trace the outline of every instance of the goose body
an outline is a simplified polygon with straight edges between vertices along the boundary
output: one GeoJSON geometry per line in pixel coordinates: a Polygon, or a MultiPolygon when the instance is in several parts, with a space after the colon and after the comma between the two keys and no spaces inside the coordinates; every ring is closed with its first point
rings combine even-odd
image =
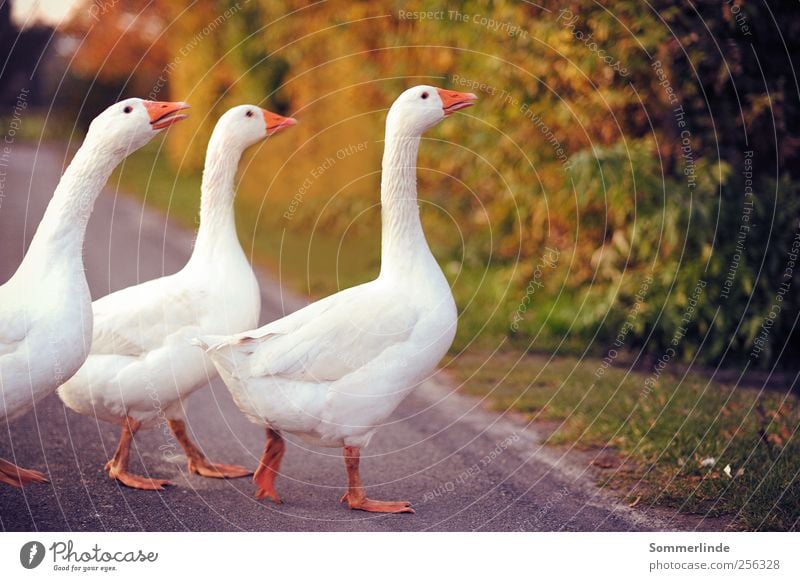
{"type": "Polygon", "coordinates": [[[290,433],[322,446],[343,447],[349,482],[345,498],[351,508],[377,512],[414,512],[406,501],[377,501],[366,498],[359,476],[359,451],[414,387],[429,377],[449,348],[456,332],[457,312],[450,288],[426,241],[420,220],[416,188],[417,153],[422,133],[454,111],[473,104],[475,95],[421,86],[407,90],[395,102],[388,113],[381,190],[382,216],[382,270],[376,280],[338,293],[257,330],[228,337],[202,336],[198,340],[207,350],[241,410],[253,421],[266,427],[268,444],[255,478],[258,485],[257,496],[280,500],[273,486],[284,448],[282,433],[290,433]]]}
{"type": "MultiPolygon", "coordinates": [[[[85,140],[62,177],[21,265],[11,279],[0,287],[0,423],[7,423],[25,414],[40,400],[51,393],[78,370],[89,353],[93,324],[90,293],[84,273],[82,253],[86,226],[95,201],[112,171],[126,156],[146,143],[162,129],[184,117],[174,114],[187,107],[182,103],[164,103],[129,99],[112,106],[93,121],[85,140]]],[[[0,481],[19,487],[29,481],[43,481],[44,477],[36,472],[23,470],[4,460],[0,460],[0,481]]]]}
{"type": "Polygon", "coordinates": [[[223,259],[215,261],[191,261],[177,273],[120,290],[95,301],[92,306],[95,320],[90,357],[79,372],[59,389],[60,398],[72,411],[121,425],[131,418],[146,428],[151,427],[162,418],[181,418],[181,401],[206,384],[216,373],[203,352],[190,344],[190,339],[205,330],[217,329],[221,332],[235,332],[257,323],[260,309],[260,294],[255,276],[238,242],[221,252],[223,259]]]}
{"type": "Polygon", "coordinates": [[[423,254],[412,272],[401,278],[384,273],[376,280],[333,295],[258,330],[217,346],[211,353],[238,406],[254,423],[297,435],[312,443],[331,447],[366,446],[374,433],[415,386],[430,376],[451,345],[456,329],[457,311],[447,282],[431,254],[423,254]]]}
{"type": "Polygon", "coordinates": [[[240,477],[251,473],[241,467],[210,463],[188,437],[183,419],[183,400],[210,381],[217,373],[205,353],[190,343],[199,333],[235,333],[257,324],[260,311],[260,293],[256,277],[238,240],[233,210],[235,177],[241,155],[247,147],[294,123],[293,119],[285,118],[251,105],[242,105],[231,109],[220,118],[209,141],[202,183],[200,228],[191,258],[180,272],[120,290],[93,302],[95,325],[89,357],[75,376],[57,391],[66,406],[79,413],[122,425],[122,434],[118,451],[106,467],[111,477],[128,486],[149,490],[162,488],[168,481],[140,477],[127,472],[127,454],[135,431],[166,420],[188,457],[190,471],[209,477],[240,477]]]}
{"type": "Polygon", "coordinates": [[[92,326],[91,301],[80,254],[81,234],[75,231],[63,245],[38,242],[28,253],[24,262],[12,278],[0,288],[0,400],[0,420],[10,422],[27,413],[40,400],[51,393],[65,380],[74,374],[86,358],[91,341],[92,326]]]}

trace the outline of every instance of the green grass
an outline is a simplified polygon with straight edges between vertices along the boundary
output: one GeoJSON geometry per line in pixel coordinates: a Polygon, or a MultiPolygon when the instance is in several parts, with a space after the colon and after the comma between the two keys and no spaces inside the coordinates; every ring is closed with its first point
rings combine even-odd
{"type": "Polygon", "coordinates": [[[800,513],[800,439],[796,431],[800,421],[797,396],[724,385],[690,372],[686,377],[663,374],[651,391],[645,388],[649,373],[611,368],[596,376],[602,361],[595,359],[556,358],[552,361],[513,350],[495,354],[472,351],[459,356],[457,364],[447,366],[461,383],[464,393],[488,398],[493,410],[515,410],[554,429],[547,443],[599,451],[600,482],[625,494],[631,503],[677,507],[683,512],[713,516],[726,515],[733,518],[735,527],[759,530],[797,530],[800,513]],[[607,460],[609,448],[617,461],[607,460]],[[729,465],[731,477],[724,472],[729,465]]]}

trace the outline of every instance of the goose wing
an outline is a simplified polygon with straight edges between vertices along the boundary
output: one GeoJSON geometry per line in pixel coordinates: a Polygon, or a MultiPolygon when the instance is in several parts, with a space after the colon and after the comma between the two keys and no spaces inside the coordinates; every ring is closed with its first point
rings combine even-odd
{"type": "Polygon", "coordinates": [[[199,305],[203,304],[202,290],[196,289],[190,290],[176,281],[174,275],[157,279],[118,291],[93,302],[94,324],[92,354],[109,354],[139,356],[163,345],[165,339],[187,326],[195,326],[200,318],[199,305]]]}
{"type": "Polygon", "coordinates": [[[227,356],[229,368],[236,368],[235,373],[242,378],[274,376],[297,381],[325,382],[334,381],[371,365],[385,350],[406,340],[414,329],[420,315],[392,293],[381,292],[375,285],[367,284],[344,291],[252,332],[239,335],[228,342],[217,345],[215,349],[223,358],[227,356]]]}

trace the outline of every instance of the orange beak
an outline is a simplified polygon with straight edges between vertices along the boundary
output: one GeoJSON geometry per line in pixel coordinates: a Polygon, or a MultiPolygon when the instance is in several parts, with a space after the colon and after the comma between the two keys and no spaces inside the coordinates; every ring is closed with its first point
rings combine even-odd
{"type": "Polygon", "coordinates": [[[264,119],[267,129],[267,136],[272,135],[284,129],[297,124],[296,118],[286,117],[276,114],[264,109],[262,109],[264,119]]]}
{"type": "Polygon", "coordinates": [[[458,110],[474,105],[478,97],[472,93],[466,93],[442,89],[437,89],[437,91],[443,104],[443,109],[445,113],[445,117],[458,110]]]}
{"type": "Polygon", "coordinates": [[[143,101],[143,103],[147,111],[150,118],[150,124],[154,130],[160,130],[188,117],[182,114],[175,114],[190,107],[187,103],[179,102],[143,101]]]}

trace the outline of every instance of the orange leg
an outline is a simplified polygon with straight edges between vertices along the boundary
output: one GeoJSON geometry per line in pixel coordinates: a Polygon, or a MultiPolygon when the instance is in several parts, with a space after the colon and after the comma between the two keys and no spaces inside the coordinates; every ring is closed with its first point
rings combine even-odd
{"type": "Polygon", "coordinates": [[[134,475],[128,472],[128,467],[130,448],[134,435],[139,428],[141,423],[128,416],[123,427],[118,447],[112,459],[106,464],[105,468],[110,477],[129,487],[144,490],[163,490],[163,486],[173,484],[167,480],[152,479],[134,475]]]}
{"type": "Polygon", "coordinates": [[[188,468],[190,472],[206,477],[217,478],[235,478],[252,475],[252,472],[240,466],[224,464],[214,464],[208,461],[204,454],[196,447],[189,437],[186,430],[185,423],[181,420],[168,420],[168,424],[184,451],[188,459],[188,468]]]}
{"type": "Polygon", "coordinates": [[[267,428],[266,432],[267,440],[264,452],[258,468],[255,473],[253,479],[257,486],[256,499],[268,498],[279,504],[282,502],[274,488],[275,479],[278,474],[281,460],[285,451],[285,441],[277,431],[267,428]]]}
{"type": "Polygon", "coordinates": [[[48,481],[44,475],[38,471],[23,469],[6,460],[0,459],[0,483],[4,483],[19,488],[28,483],[47,483],[48,481]]]}
{"type": "Polygon", "coordinates": [[[350,509],[364,510],[369,512],[390,513],[415,513],[410,503],[406,501],[380,501],[367,499],[360,477],[359,470],[360,452],[358,447],[344,446],[343,451],[348,477],[348,490],[341,499],[341,502],[347,501],[350,509]]]}

